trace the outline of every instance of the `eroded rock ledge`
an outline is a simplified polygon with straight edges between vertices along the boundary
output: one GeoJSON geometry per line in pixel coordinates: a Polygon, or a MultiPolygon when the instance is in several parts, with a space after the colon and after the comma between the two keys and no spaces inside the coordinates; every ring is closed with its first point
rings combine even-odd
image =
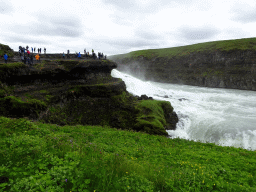
{"type": "Polygon", "coordinates": [[[177,116],[169,102],[159,101],[150,101],[140,100],[127,92],[125,84],[121,79],[111,77],[111,70],[117,67],[116,63],[106,60],[88,60],[76,61],[72,60],[64,61],[58,61],[47,61],[37,64],[32,67],[27,66],[22,63],[15,63],[4,65],[0,65],[0,115],[15,118],[27,118],[31,120],[62,125],[74,125],[78,124],[89,125],[105,125],[117,128],[134,130],[146,132],[151,134],[168,135],[165,129],[175,129],[178,120],[177,116]]]}

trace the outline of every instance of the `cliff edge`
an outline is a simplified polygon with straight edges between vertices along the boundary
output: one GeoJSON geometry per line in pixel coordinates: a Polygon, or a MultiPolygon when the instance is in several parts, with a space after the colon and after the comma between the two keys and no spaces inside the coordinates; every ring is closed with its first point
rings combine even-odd
{"type": "Polygon", "coordinates": [[[0,64],[0,115],[13,118],[24,118],[36,121],[61,125],[74,125],[78,124],[87,125],[96,125],[109,126],[117,128],[141,131],[152,134],[167,135],[166,129],[174,129],[178,120],[177,116],[169,102],[149,100],[140,100],[127,92],[125,84],[122,80],[111,76],[111,70],[117,67],[116,63],[106,60],[46,60],[31,67],[19,62],[6,64],[0,64]]]}

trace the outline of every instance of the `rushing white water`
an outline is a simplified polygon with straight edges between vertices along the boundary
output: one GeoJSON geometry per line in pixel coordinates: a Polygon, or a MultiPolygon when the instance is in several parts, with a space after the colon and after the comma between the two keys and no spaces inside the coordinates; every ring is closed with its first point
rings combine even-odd
{"type": "Polygon", "coordinates": [[[172,105],[179,118],[176,130],[168,132],[172,139],[177,137],[192,140],[204,142],[209,142],[224,146],[231,146],[244,148],[250,150],[256,150],[256,91],[251,91],[230,89],[210,88],[172,84],[149,82],[145,82],[134,77],[114,69],[111,73],[113,77],[121,78],[125,83],[128,91],[134,95],[140,95],[145,94],[157,100],[165,100],[171,102],[172,105]]]}

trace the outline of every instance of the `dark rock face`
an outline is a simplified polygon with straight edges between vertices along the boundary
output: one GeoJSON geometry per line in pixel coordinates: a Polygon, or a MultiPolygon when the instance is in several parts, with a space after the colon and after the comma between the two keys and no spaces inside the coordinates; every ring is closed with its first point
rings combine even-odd
{"type": "Polygon", "coordinates": [[[176,129],[176,125],[178,122],[178,117],[176,113],[176,112],[173,111],[172,113],[167,113],[165,118],[166,118],[167,125],[166,130],[174,130],[176,129]]]}
{"type": "MultiPolygon", "coordinates": [[[[117,128],[126,129],[133,129],[137,131],[143,131],[152,134],[168,135],[165,129],[158,131],[156,126],[152,124],[151,128],[138,130],[135,127],[137,116],[139,112],[137,105],[142,100],[153,100],[145,95],[138,98],[131,95],[126,91],[126,85],[121,79],[111,77],[111,70],[117,67],[115,63],[108,61],[90,60],[92,61],[61,61],[57,63],[48,62],[30,67],[20,63],[16,63],[12,65],[4,65],[0,66],[0,115],[8,117],[20,118],[25,117],[34,121],[41,121],[47,123],[57,124],[61,126],[81,124],[85,125],[105,125],[117,128]]],[[[169,102],[164,108],[167,124],[167,128],[175,129],[175,120],[171,116],[173,109],[169,102]]]]}
{"type": "Polygon", "coordinates": [[[0,71],[0,81],[5,82],[9,85],[22,84],[28,84],[40,83],[44,82],[59,83],[64,82],[68,80],[83,80],[92,81],[101,78],[105,78],[110,76],[111,70],[117,67],[116,63],[111,62],[101,61],[97,61],[91,60],[93,61],[61,61],[58,63],[48,63],[43,65],[43,67],[38,66],[30,67],[23,65],[19,67],[5,68],[0,71]]]}
{"type": "Polygon", "coordinates": [[[118,65],[118,70],[129,73],[145,80],[167,83],[184,84],[197,86],[221,88],[226,88],[250,90],[256,90],[256,51],[247,50],[243,51],[240,50],[226,51],[213,50],[212,52],[195,52],[183,55],[183,56],[168,58],[160,57],[149,59],[145,57],[141,56],[136,59],[125,58],[121,60],[114,60],[118,65]]]}
{"type": "Polygon", "coordinates": [[[138,97],[138,100],[153,100],[153,98],[151,97],[146,96],[148,95],[140,95],[142,96],[138,97]]]}

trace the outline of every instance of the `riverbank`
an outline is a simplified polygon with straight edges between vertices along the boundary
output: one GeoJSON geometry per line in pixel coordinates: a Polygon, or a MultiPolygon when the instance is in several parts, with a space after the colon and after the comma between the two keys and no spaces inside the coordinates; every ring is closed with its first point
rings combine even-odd
{"type": "Polygon", "coordinates": [[[7,191],[11,190],[18,191],[47,191],[51,190],[66,191],[151,191],[238,191],[256,191],[255,168],[256,161],[255,151],[248,151],[244,149],[231,147],[222,147],[208,143],[203,143],[178,139],[174,139],[130,131],[119,130],[103,126],[59,126],[55,124],[48,124],[37,122],[33,122],[23,119],[0,118],[0,189],[7,191]]]}
{"type": "Polygon", "coordinates": [[[144,80],[165,83],[183,84],[197,86],[219,88],[227,88],[247,90],[256,90],[256,38],[250,38],[246,39],[242,39],[210,42],[185,46],[161,49],[155,49],[135,51],[125,54],[112,56],[109,58],[118,64],[118,70],[128,73],[144,80]]]}

